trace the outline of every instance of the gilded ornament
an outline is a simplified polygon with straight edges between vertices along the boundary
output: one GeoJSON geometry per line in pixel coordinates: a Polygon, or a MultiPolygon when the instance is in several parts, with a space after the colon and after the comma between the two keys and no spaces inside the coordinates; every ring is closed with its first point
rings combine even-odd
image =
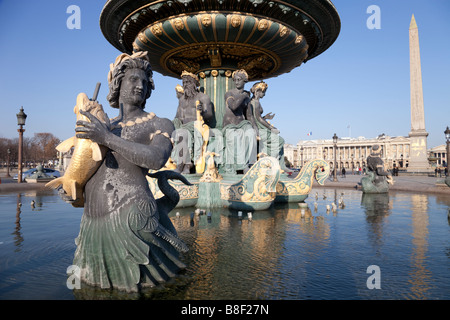
{"type": "Polygon", "coordinates": [[[225,76],[227,77],[231,77],[232,75],[232,71],[231,70],[227,70],[226,72],[225,70],[225,76]]]}
{"type": "Polygon", "coordinates": [[[231,25],[235,28],[239,27],[241,24],[241,17],[238,15],[232,15],[231,18],[231,25]]]}
{"type": "Polygon", "coordinates": [[[269,21],[265,19],[263,19],[258,22],[258,29],[259,31],[263,31],[267,29],[269,26],[269,21]]]}
{"type": "Polygon", "coordinates": [[[207,14],[205,14],[201,16],[201,21],[203,25],[203,26],[208,27],[211,25],[212,21],[211,15],[207,14]]]}
{"type": "MultiPolygon", "coordinates": [[[[254,84],[255,92],[258,90],[262,90],[260,91],[264,92],[266,91],[268,86],[264,81],[262,81],[258,82],[255,86],[254,84]]],[[[262,153],[258,154],[258,158],[260,155],[262,159],[263,156],[267,156],[267,154],[260,154],[262,153]]]]}
{"type": "Polygon", "coordinates": [[[230,185],[224,184],[221,185],[221,199],[236,202],[247,202],[260,203],[265,202],[269,203],[275,199],[276,193],[276,185],[280,176],[280,169],[277,159],[270,157],[266,157],[259,160],[247,173],[239,182],[230,185]]]}
{"type": "Polygon", "coordinates": [[[207,160],[206,170],[204,172],[200,180],[200,182],[220,182],[223,178],[218,172],[218,170],[215,165],[214,158],[214,157],[219,155],[219,154],[212,152],[208,151],[206,154],[207,160]]]}
{"type": "Polygon", "coordinates": [[[303,35],[298,35],[295,40],[295,44],[298,44],[302,42],[304,38],[303,35]]]}
{"type": "Polygon", "coordinates": [[[200,78],[204,79],[206,76],[207,75],[203,72],[200,72],[199,74],[200,78]]]}
{"type": "Polygon", "coordinates": [[[197,76],[197,75],[194,74],[185,70],[183,72],[182,70],[181,77],[186,76],[192,77],[197,83],[199,80],[197,76]]]}
{"type": "Polygon", "coordinates": [[[149,41],[148,40],[145,36],[143,32],[142,32],[138,34],[138,37],[139,41],[140,41],[145,44],[149,41]]]}
{"type": "Polygon", "coordinates": [[[283,37],[289,34],[290,33],[290,29],[285,26],[283,26],[280,31],[280,37],[283,37]]]}
{"type": "Polygon", "coordinates": [[[176,28],[176,29],[180,31],[184,29],[184,24],[182,19],[181,18],[178,18],[174,19],[174,24],[176,28]]]}
{"type": "Polygon", "coordinates": [[[159,24],[156,24],[150,27],[150,29],[153,35],[158,36],[162,35],[162,23],[157,23],[159,24]]]}
{"type": "Polygon", "coordinates": [[[314,178],[322,186],[328,177],[330,172],[330,168],[327,162],[322,159],[316,159],[307,163],[302,169],[299,173],[296,178],[292,179],[284,180],[279,180],[276,187],[277,197],[282,198],[290,198],[293,200],[301,198],[304,196],[309,194],[313,185],[314,178]]]}
{"type": "Polygon", "coordinates": [[[218,75],[218,71],[217,70],[213,70],[212,69],[211,74],[213,77],[217,77],[218,75]]]}

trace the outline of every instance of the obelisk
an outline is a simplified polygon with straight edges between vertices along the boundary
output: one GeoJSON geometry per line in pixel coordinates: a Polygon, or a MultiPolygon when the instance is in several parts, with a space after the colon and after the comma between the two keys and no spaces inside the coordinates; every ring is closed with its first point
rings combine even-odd
{"type": "Polygon", "coordinates": [[[410,76],[411,120],[411,131],[409,135],[411,143],[409,159],[408,172],[417,173],[425,173],[429,171],[429,166],[427,152],[427,138],[428,134],[425,129],[424,107],[422,81],[419,40],[418,29],[414,15],[412,15],[409,31],[410,59],[410,76]]]}

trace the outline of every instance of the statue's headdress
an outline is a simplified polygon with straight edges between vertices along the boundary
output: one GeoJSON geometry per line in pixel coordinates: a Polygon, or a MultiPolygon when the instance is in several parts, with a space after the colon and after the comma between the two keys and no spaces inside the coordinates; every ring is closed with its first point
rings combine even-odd
{"type": "Polygon", "coordinates": [[[198,76],[185,70],[184,70],[181,75],[182,79],[184,76],[188,76],[194,79],[197,87],[198,86],[200,85],[198,76]]]}
{"type": "Polygon", "coordinates": [[[248,80],[248,75],[246,71],[243,69],[239,69],[241,70],[237,70],[232,73],[232,77],[234,80],[235,75],[238,74],[243,74],[245,78],[246,83],[248,80]]]}
{"type": "MultiPolygon", "coordinates": [[[[116,59],[115,62],[110,64],[110,70],[108,74],[109,92],[107,98],[112,108],[119,108],[119,103],[120,85],[125,73],[128,68],[140,68],[145,72],[149,82],[148,85],[147,91],[145,95],[145,101],[151,96],[151,91],[155,89],[154,83],[152,77],[153,73],[146,50],[145,52],[141,52],[137,52],[130,55],[124,53],[119,55],[116,59]]],[[[144,100],[142,107],[143,109],[145,106],[145,102],[144,100]]]]}
{"type": "Polygon", "coordinates": [[[128,59],[141,59],[145,60],[149,62],[149,57],[148,59],[147,51],[138,51],[140,52],[136,52],[131,55],[129,55],[125,53],[121,54],[116,58],[115,62],[110,64],[110,70],[108,74],[108,83],[112,82],[114,68],[124,61],[128,59]]]}
{"type": "Polygon", "coordinates": [[[373,145],[371,149],[374,154],[376,154],[382,151],[381,150],[381,149],[379,145],[378,144],[374,144],[376,145],[373,145]]]}
{"type": "Polygon", "coordinates": [[[258,90],[262,90],[260,91],[265,92],[267,90],[268,86],[264,81],[260,81],[260,82],[254,84],[251,89],[250,91],[253,93],[254,93],[258,90]]]}

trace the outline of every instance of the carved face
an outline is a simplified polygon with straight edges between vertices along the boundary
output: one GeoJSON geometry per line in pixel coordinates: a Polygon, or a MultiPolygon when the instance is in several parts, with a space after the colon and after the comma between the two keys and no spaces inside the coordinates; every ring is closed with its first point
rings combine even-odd
{"type": "Polygon", "coordinates": [[[210,15],[206,14],[201,17],[202,24],[206,27],[207,27],[211,25],[212,19],[210,15]]]}
{"type": "Polygon", "coordinates": [[[182,78],[184,93],[187,98],[194,96],[197,91],[195,90],[197,89],[195,81],[192,77],[188,76],[183,76],[182,78]]]}
{"type": "Polygon", "coordinates": [[[235,73],[234,79],[233,79],[237,89],[241,89],[244,88],[245,83],[246,83],[245,79],[243,75],[239,73],[237,73],[236,75],[235,73]]]}
{"type": "Polygon", "coordinates": [[[265,95],[265,91],[259,89],[259,91],[258,89],[255,93],[255,97],[259,99],[264,97],[265,95]]]}
{"type": "Polygon", "coordinates": [[[177,18],[174,20],[174,24],[177,30],[181,30],[180,31],[184,29],[184,24],[181,18],[177,18]]]}
{"type": "Polygon", "coordinates": [[[144,103],[149,84],[147,77],[144,71],[140,69],[130,69],[126,71],[126,72],[122,80],[120,90],[120,100],[124,103],[135,105],[140,107],[144,103]]]}

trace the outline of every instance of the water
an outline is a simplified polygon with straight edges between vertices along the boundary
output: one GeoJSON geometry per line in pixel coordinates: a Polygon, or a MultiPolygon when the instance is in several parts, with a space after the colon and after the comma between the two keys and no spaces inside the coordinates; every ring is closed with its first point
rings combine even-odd
{"type": "Polygon", "coordinates": [[[82,290],[68,290],[66,269],[71,265],[75,248],[74,240],[78,235],[82,209],[74,208],[64,202],[52,191],[0,195],[0,299],[56,299],[61,300],[102,298],[111,299],[265,299],[269,300],[318,299],[450,299],[450,226],[447,217],[450,201],[447,196],[392,192],[388,195],[367,196],[354,189],[313,189],[306,201],[309,209],[303,210],[297,205],[278,205],[266,211],[254,212],[251,222],[247,217],[247,211],[240,220],[237,213],[226,209],[213,211],[211,219],[204,215],[191,217],[192,209],[176,209],[170,216],[179,233],[191,250],[182,257],[189,268],[174,280],[162,286],[136,295],[82,287],[82,290]],[[369,266],[378,266],[380,289],[369,289],[367,285],[375,284],[373,271],[368,271],[369,266]],[[346,207],[327,212],[326,207],[342,196],[346,207]],[[33,199],[37,203],[33,209],[30,204],[33,199]]]}

